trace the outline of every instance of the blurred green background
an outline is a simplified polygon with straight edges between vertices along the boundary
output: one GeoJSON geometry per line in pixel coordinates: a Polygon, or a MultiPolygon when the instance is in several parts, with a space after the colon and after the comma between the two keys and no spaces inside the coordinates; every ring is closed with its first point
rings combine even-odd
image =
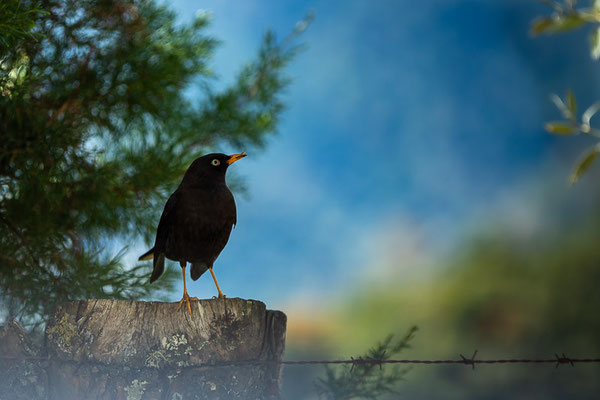
{"type": "MultiPolygon", "coordinates": [[[[420,329],[411,343],[412,348],[402,353],[402,359],[460,359],[459,353],[469,357],[477,349],[479,359],[534,358],[548,359],[564,353],[571,357],[594,358],[600,351],[598,309],[600,305],[600,247],[597,240],[600,234],[597,190],[584,190],[585,200],[575,200],[567,190],[562,195],[547,187],[538,189],[534,205],[542,220],[535,227],[524,230],[522,220],[510,219],[501,209],[467,231],[460,240],[461,245],[440,256],[412,258],[400,275],[390,267],[387,278],[380,283],[351,289],[346,297],[299,320],[291,312],[287,358],[322,358],[324,353],[333,358],[356,356],[390,332],[402,334],[410,324],[417,324],[420,329]]],[[[400,385],[399,393],[405,398],[542,399],[592,399],[597,397],[600,368],[596,364],[562,365],[557,369],[551,364],[514,364],[510,365],[478,365],[474,371],[469,366],[414,366],[400,385]]],[[[286,367],[285,378],[291,398],[312,398],[291,395],[303,387],[298,381],[315,379],[323,368],[314,368],[307,376],[304,368],[286,367]]],[[[389,267],[404,257],[392,248],[389,255],[389,267]]],[[[533,206],[524,202],[521,207],[533,206]]]]}

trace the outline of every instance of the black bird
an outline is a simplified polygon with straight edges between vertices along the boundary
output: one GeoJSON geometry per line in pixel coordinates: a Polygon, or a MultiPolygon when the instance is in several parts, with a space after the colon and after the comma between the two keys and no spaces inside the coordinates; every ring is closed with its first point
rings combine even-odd
{"type": "Polygon", "coordinates": [[[227,243],[232,229],[236,222],[236,207],[233,195],[226,184],[225,177],[228,166],[247,155],[243,152],[238,154],[228,155],[217,153],[210,154],[197,158],[187,170],[178,188],[170,197],[165,206],[158,225],[154,247],[139,257],[140,261],[153,259],[153,270],[150,280],[151,284],[163,274],[165,257],[179,262],[183,273],[183,297],[179,303],[179,309],[185,300],[190,314],[191,314],[190,300],[198,300],[197,296],[192,298],[187,293],[185,277],[186,263],[191,263],[191,279],[196,280],[209,269],[218,291],[218,298],[224,298],[213,271],[213,264],[227,243]]]}

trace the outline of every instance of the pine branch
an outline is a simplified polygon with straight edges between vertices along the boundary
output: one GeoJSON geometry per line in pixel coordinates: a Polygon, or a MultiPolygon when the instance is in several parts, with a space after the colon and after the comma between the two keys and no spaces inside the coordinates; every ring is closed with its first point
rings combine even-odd
{"type": "Polygon", "coordinates": [[[384,341],[379,343],[374,347],[368,350],[366,354],[357,359],[362,360],[372,360],[368,363],[361,362],[351,366],[332,367],[326,366],[326,377],[319,379],[316,383],[317,390],[321,399],[335,400],[348,399],[376,399],[380,396],[391,394],[396,394],[396,387],[409,370],[396,367],[388,369],[383,369],[380,361],[388,360],[411,346],[410,341],[414,338],[417,328],[412,326],[403,337],[394,342],[394,335],[388,336],[384,341]]]}

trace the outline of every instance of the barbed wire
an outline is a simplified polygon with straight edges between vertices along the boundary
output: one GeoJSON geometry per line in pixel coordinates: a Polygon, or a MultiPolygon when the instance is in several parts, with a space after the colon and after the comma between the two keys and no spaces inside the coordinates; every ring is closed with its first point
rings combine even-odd
{"type": "MultiPolygon", "coordinates": [[[[556,369],[562,364],[568,364],[572,366],[579,363],[600,363],[600,358],[570,358],[563,353],[562,355],[555,354],[555,358],[539,359],[520,358],[504,359],[476,359],[477,353],[477,349],[469,359],[460,353],[460,359],[433,359],[429,360],[415,359],[387,359],[365,358],[352,358],[345,360],[252,360],[230,361],[213,361],[194,365],[189,367],[216,367],[239,366],[246,366],[270,364],[289,365],[351,365],[351,369],[358,365],[373,365],[381,367],[387,364],[421,364],[425,365],[448,364],[471,366],[474,370],[476,364],[555,364],[556,369]]],[[[0,355],[0,359],[13,360],[32,360],[47,361],[52,358],[49,356],[30,356],[20,355],[14,356],[0,355]]]]}
{"type": "Polygon", "coordinates": [[[460,354],[461,359],[431,360],[409,359],[390,360],[367,358],[362,358],[346,360],[326,361],[282,361],[281,364],[291,365],[318,364],[328,365],[329,364],[349,364],[353,367],[356,365],[370,365],[397,364],[423,364],[427,365],[434,364],[459,364],[471,366],[474,370],[476,364],[513,364],[520,363],[543,364],[552,363],[557,367],[563,364],[569,364],[572,366],[577,363],[600,363],[600,358],[570,358],[562,354],[562,357],[555,353],[555,358],[545,359],[475,359],[477,352],[476,350],[472,357],[468,358],[460,354]]]}

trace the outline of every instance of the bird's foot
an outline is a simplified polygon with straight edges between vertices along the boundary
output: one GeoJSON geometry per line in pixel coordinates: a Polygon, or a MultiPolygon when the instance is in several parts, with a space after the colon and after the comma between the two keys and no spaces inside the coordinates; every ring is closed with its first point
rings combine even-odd
{"type": "Polygon", "coordinates": [[[180,310],[183,303],[185,301],[187,305],[188,310],[190,315],[192,315],[191,307],[191,303],[190,302],[194,300],[198,301],[199,299],[196,297],[191,297],[186,293],[188,292],[184,292],[182,299],[180,300],[178,309],[180,310]]]}
{"type": "Polygon", "coordinates": [[[221,294],[220,292],[218,296],[214,296],[211,298],[215,299],[220,298],[225,299],[227,296],[222,293],[221,294]]]}

